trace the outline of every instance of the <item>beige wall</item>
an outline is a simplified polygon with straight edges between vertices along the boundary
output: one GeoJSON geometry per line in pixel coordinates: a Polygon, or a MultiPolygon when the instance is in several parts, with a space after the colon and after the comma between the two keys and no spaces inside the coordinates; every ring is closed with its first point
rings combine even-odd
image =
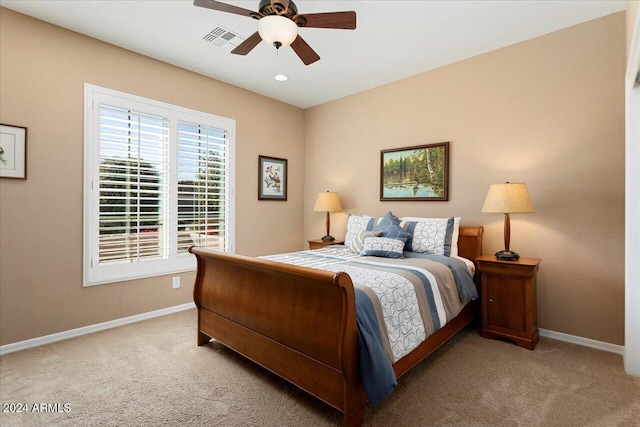
{"type": "Polygon", "coordinates": [[[462,215],[464,224],[485,226],[485,252],[492,253],[503,248],[503,216],[480,212],[489,184],[507,181],[527,183],[537,213],[511,216],[511,248],[523,256],[543,258],[538,278],[538,320],[541,328],[621,345],[624,340],[624,143],[625,12],[621,12],[307,110],[305,114],[305,239],[323,236],[324,216],[311,210],[317,191],[339,191],[345,211],[332,216],[332,235],[344,236],[347,213],[381,215],[390,210],[399,216],[429,216],[462,215]],[[450,141],[450,196],[448,202],[379,202],[379,150],[450,141]]]}
{"type": "Polygon", "coordinates": [[[302,249],[303,235],[303,110],[240,89],[1,8],[0,13],[0,122],[28,127],[28,180],[0,180],[0,344],[6,344],[176,305],[192,301],[193,273],[182,274],[182,289],[172,290],[171,276],[82,288],[83,123],[83,86],[85,82],[230,118],[237,120],[237,252],[252,255],[302,249]],[[290,175],[288,202],[258,202],[257,197],[257,158],[259,154],[288,158],[290,175]],[[279,125],[282,116],[287,117],[287,127],[279,125]]]}

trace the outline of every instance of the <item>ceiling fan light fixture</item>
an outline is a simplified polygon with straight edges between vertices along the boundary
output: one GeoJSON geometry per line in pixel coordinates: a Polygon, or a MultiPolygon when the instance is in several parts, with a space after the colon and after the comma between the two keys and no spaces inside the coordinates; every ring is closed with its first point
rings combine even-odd
{"type": "Polygon", "coordinates": [[[274,45],[277,49],[282,46],[289,46],[296,38],[298,34],[298,26],[290,19],[285,17],[274,15],[270,15],[261,18],[258,22],[258,32],[262,40],[274,45]]]}

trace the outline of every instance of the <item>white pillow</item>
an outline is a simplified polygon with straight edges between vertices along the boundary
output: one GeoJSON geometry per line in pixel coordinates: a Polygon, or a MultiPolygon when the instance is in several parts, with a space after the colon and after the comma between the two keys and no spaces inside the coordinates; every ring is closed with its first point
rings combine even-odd
{"type": "MultiPolygon", "coordinates": [[[[411,244],[414,252],[423,252],[444,255],[443,250],[446,228],[446,224],[449,218],[435,218],[413,217],[402,217],[401,224],[406,230],[406,222],[414,222],[423,223],[415,226],[420,230],[417,240],[413,235],[411,244]]],[[[461,217],[453,217],[453,231],[451,237],[451,246],[449,256],[453,257],[458,255],[458,247],[459,229],[461,217]]]]}
{"type": "Polygon", "coordinates": [[[350,247],[353,240],[358,236],[361,231],[365,231],[370,221],[373,217],[367,216],[359,216],[350,214],[348,218],[347,225],[347,229],[345,237],[345,241],[344,246],[350,247]]]}

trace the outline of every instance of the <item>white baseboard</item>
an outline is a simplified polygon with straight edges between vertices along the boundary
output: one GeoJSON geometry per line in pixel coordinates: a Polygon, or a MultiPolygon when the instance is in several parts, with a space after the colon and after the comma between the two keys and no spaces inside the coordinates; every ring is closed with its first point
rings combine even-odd
{"type": "Polygon", "coordinates": [[[6,354],[34,347],[84,335],[108,329],[174,313],[190,309],[195,308],[195,304],[193,302],[171,307],[114,320],[58,333],[5,345],[0,346],[0,355],[6,354]]]}
{"type": "Polygon", "coordinates": [[[624,354],[624,346],[617,345],[595,340],[581,337],[558,332],[543,329],[539,329],[539,335],[542,337],[546,337],[575,344],[622,355],[624,354]]]}

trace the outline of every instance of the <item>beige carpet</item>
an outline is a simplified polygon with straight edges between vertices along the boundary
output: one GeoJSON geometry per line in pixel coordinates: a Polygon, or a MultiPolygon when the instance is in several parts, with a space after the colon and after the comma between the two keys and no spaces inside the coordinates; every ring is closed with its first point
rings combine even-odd
{"type": "MultiPolygon", "coordinates": [[[[195,310],[184,312],[74,339],[6,355],[0,358],[0,399],[4,411],[9,403],[27,403],[30,411],[35,403],[60,404],[58,413],[0,413],[0,426],[200,426],[338,426],[343,421],[339,413],[216,343],[196,347],[195,310]]],[[[376,408],[367,407],[363,423],[369,426],[640,426],[640,380],[624,374],[621,356],[543,338],[534,352],[507,342],[483,339],[472,328],[464,331],[402,378],[391,397],[376,408]]]]}

